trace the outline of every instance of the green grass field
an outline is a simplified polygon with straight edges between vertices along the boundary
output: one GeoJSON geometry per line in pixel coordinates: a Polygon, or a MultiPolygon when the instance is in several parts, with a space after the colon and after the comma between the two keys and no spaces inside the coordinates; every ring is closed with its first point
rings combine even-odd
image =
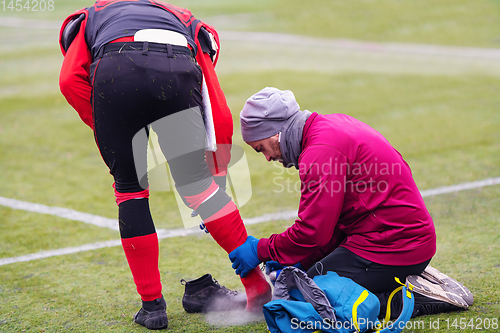
{"type": "MultiPolygon", "coordinates": [[[[411,167],[418,186],[423,190],[500,176],[500,58],[467,57],[451,54],[438,56],[407,53],[375,53],[329,48],[324,49],[267,43],[260,44],[223,39],[218,73],[235,121],[234,143],[242,147],[238,116],[245,99],[267,85],[292,90],[302,108],[322,113],[347,113],[381,131],[403,155],[411,167]]],[[[55,0],[54,11],[35,12],[0,10],[0,197],[66,208],[114,219],[117,211],[112,186],[113,181],[95,146],[92,133],[58,91],[58,74],[62,60],[57,42],[58,30],[6,26],[7,19],[61,21],[73,11],[91,5],[93,1],[55,0]]],[[[191,9],[196,16],[224,31],[269,32],[377,43],[425,44],[451,47],[500,49],[500,0],[432,0],[412,1],[390,0],[235,1],[227,0],[179,0],[171,3],[191,9]]],[[[145,332],[149,330],[132,323],[132,316],[141,306],[122,248],[113,247],[0,266],[0,332],[145,332]]],[[[475,295],[475,303],[468,311],[417,318],[424,326],[407,332],[434,332],[437,324],[442,332],[498,332],[493,327],[485,328],[485,320],[500,320],[500,185],[425,198],[426,203],[435,223],[438,239],[438,251],[432,262],[435,267],[465,283],[475,295]],[[460,320],[473,324],[460,329],[460,320]]],[[[204,315],[185,314],[181,304],[183,289],[179,279],[193,279],[209,272],[223,284],[234,289],[242,289],[226,255],[207,234],[164,239],[160,243],[160,268],[170,322],[169,332],[267,332],[264,321],[241,326],[220,327],[204,315]]],[[[118,239],[118,232],[63,218],[0,206],[0,259],[118,239]]],[[[246,218],[298,208],[299,193],[295,190],[280,191],[286,179],[298,181],[295,173],[279,175],[280,169],[245,146],[251,174],[253,196],[240,212],[246,218]]],[[[173,192],[154,192],[151,197],[152,213],[158,228],[170,229],[183,228],[173,192]]],[[[258,238],[282,231],[294,221],[274,221],[248,226],[249,233],[258,238]]]]}

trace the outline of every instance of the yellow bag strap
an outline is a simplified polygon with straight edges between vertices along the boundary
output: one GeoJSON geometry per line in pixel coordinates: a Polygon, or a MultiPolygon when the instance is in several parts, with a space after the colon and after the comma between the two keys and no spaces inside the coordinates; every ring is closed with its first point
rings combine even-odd
{"type": "MultiPolygon", "coordinates": [[[[402,283],[399,279],[399,278],[396,277],[394,278],[397,283],[401,285],[401,286],[395,289],[390,295],[388,299],[386,313],[386,315],[384,319],[384,323],[390,321],[391,311],[391,304],[392,300],[396,293],[403,289],[406,285],[402,283]]],[[[413,290],[413,285],[409,284],[408,284],[406,292],[407,297],[411,299],[412,295],[411,291],[413,290]]]]}
{"type": "MultiPolygon", "coordinates": [[[[357,319],[357,309],[360,304],[366,300],[369,295],[369,293],[367,290],[363,290],[359,297],[358,298],[355,302],[352,309],[352,313],[353,323],[355,327],[357,332],[359,332],[359,325],[357,319]]],[[[320,333],[323,331],[319,330],[314,332],[312,333],[320,333]]]]}
{"type": "Polygon", "coordinates": [[[390,294],[387,303],[386,315],[384,319],[384,322],[388,322],[390,320],[391,312],[391,303],[394,296],[397,293],[404,288],[401,286],[397,288],[390,294]]]}
{"type": "Polygon", "coordinates": [[[408,283],[408,285],[403,284],[399,279],[400,278],[395,277],[395,281],[401,285],[407,287],[407,297],[411,299],[412,297],[412,293],[414,286],[410,283],[408,283]]]}
{"type": "Polygon", "coordinates": [[[357,309],[360,304],[364,301],[365,301],[368,296],[369,296],[369,292],[367,290],[363,290],[363,291],[354,304],[352,310],[353,323],[357,331],[359,332],[359,327],[357,319],[357,309]]]}

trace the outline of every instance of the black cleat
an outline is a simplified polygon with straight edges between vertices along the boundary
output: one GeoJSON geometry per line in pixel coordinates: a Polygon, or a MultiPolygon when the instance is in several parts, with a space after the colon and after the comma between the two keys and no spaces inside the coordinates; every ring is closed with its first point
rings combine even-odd
{"type": "Polygon", "coordinates": [[[459,311],[464,311],[465,309],[464,307],[460,307],[452,304],[448,302],[431,298],[417,293],[414,293],[415,300],[414,309],[412,314],[412,318],[419,316],[425,315],[429,315],[448,312],[459,311]]]}
{"type": "Polygon", "coordinates": [[[220,285],[210,274],[206,274],[201,277],[191,281],[181,280],[181,284],[185,285],[185,292],[182,301],[183,308],[189,313],[199,313],[213,311],[219,311],[242,310],[246,309],[247,300],[245,294],[230,290],[225,287],[220,285]]]}
{"type": "Polygon", "coordinates": [[[151,330],[167,329],[168,325],[168,319],[166,311],[166,303],[163,297],[157,299],[153,301],[142,301],[143,305],[141,309],[135,314],[134,319],[135,322],[151,330]]]}

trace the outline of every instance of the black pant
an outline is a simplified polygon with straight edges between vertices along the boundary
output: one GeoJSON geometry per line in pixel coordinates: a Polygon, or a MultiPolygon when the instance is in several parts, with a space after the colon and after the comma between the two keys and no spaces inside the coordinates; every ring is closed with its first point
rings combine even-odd
{"type": "MultiPolygon", "coordinates": [[[[422,273],[429,263],[430,259],[419,264],[407,266],[392,266],[379,264],[363,258],[357,255],[343,247],[338,247],[334,251],[311,267],[307,272],[308,276],[311,277],[324,274],[328,271],[336,272],[340,276],[349,278],[373,293],[379,298],[381,305],[381,310],[380,317],[384,316],[387,305],[387,301],[392,291],[400,286],[394,279],[396,276],[404,284],[408,275],[417,275],[422,273]]],[[[401,312],[402,306],[402,299],[399,297],[394,297],[391,303],[391,313],[397,315],[401,312]]]]}
{"type": "MultiPolygon", "coordinates": [[[[158,134],[160,146],[169,164],[172,176],[177,186],[188,185],[187,196],[202,192],[208,188],[213,181],[205,160],[204,149],[206,136],[202,118],[202,100],[201,91],[202,73],[193,56],[186,54],[169,54],[160,52],[127,50],[106,53],[91,66],[91,81],[93,85],[92,99],[95,139],[103,159],[114,178],[116,191],[120,193],[139,193],[148,187],[147,177],[141,177],[147,169],[147,147],[150,124],[158,134]],[[181,118],[181,126],[163,129],[170,117],[181,113],[186,116],[181,118]],[[189,154],[180,154],[178,148],[182,146],[190,149],[189,154]],[[189,190],[189,184],[193,184],[197,188],[189,190]]],[[[126,238],[145,235],[155,232],[154,227],[147,200],[129,200],[120,204],[119,214],[121,237],[126,238]]]]}

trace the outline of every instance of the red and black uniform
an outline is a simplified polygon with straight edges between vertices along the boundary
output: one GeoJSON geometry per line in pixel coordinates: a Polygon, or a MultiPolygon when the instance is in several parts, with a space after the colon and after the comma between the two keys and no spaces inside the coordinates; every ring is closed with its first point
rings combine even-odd
{"type": "MultiPolygon", "coordinates": [[[[210,33],[219,47],[218,35],[214,28],[193,17],[190,11],[157,1],[149,0],[110,0],[97,2],[92,6],[75,12],[64,21],[60,36],[61,50],[65,56],[60,75],[60,88],[67,100],[76,110],[84,122],[93,129],[96,142],[103,158],[115,180],[115,193],[118,206],[122,243],[140,295],[145,302],[161,297],[161,286],[158,268],[158,241],[148,202],[149,193],[147,179],[138,177],[140,169],[146,169],[146,150],[150,126],[157,132],[161,148],[168,162],[177,188],[187,205],[199,213],[213,237],[228,253],[246,241],[247,234],[236,206],[211,176],[225,176],[230,157],[229,150],[233,128],[232,117],[214,70],[218,54],[211,46],[210,33]],[[185,36],[189,47],[175,45],[134,41],[134,33],[146,29],[158,29],[172,31],[185,36]],[[203,121],[202,84],[203,79],[207,86],[213,117],[218,148],[217,153],[205,153],[205,129],[203,121]],[[189,151],[179,154],[179,146],[190,147],[189,151]],[[179,119],[182,129],[177,128],[179,123],[171,123],[174,118],[179,119]]],[[[252,300],[268,292],[268,285],[258,268],[251,277],[243,279],[251,306],[252,300]]]]}

